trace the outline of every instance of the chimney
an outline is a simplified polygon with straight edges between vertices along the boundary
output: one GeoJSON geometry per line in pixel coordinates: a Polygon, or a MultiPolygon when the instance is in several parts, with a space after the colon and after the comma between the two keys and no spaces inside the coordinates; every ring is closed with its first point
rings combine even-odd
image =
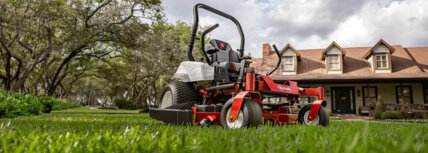
{"type": "Polygon", "coordinates": [[[268,56],[269,55],[271,50],[270,45],[269,43],[265,43],[264,45],[263,43],[263,58],[268,56]]]}

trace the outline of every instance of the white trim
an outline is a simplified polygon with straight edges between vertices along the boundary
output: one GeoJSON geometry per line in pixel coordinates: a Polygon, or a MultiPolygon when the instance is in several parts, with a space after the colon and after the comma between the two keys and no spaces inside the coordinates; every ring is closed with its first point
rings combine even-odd
{"type": "Polygon", "coordinates": [[[343,72],[338,70],[333,70],[335,71],[331,70],[333,71],[327,71],[327,74],[343,74],[343,72]]]}
{"type": "Polygon", "coordinates": [[[294,72],[282,72],[282,75],[296,75],[298,73],[294,72]]]}
{"type": "Polygon", "coordinates": [[[387,69],[389,70],[375,70],[375,73],[391,73],[391,70],[387,69]]]}

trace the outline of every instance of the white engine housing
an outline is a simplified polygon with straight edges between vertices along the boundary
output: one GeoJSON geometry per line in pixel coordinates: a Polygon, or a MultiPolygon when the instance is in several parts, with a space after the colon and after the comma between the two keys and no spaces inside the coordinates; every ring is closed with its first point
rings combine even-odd
{"type": "Polygon", "coordinates": [[[209,65],[209,64],[201,62],[190,61],[186,61],[181,63],[173,77],[179,79],[183,82],[192,82],[201,81],[214,80],[214,67],[209,65]]]}

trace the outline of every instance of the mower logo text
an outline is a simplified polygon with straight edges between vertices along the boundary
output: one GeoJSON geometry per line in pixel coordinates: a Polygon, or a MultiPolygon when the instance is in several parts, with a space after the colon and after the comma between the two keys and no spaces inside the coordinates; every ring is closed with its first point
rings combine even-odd
{"type": "Polygon", "coordinates": [[[279,88],[277,89],[284,90],[290,91],[292,89],[278,85],[277,87],[279,88]]]}

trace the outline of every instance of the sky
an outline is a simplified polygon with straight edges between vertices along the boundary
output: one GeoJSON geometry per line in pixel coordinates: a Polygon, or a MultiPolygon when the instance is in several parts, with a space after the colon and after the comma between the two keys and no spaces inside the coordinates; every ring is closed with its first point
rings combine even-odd
{"type": "MultiPolygon", "coordinates": [[[[391,45],[401,45],[404,47],[409,47],[428,46],[428,0],[285,0],[281,1],[277,0],[164,0],[162,5],[168,22],[174,24],[179,20],[193,25],[193,6],[198,3],[203,3],[234,16],[240,23],[243,29],[246,40],[245,47],[245,52],[250,53],[254,57],[262,57],[262,45],[266,43],[275,44],[281,50],[288,42],[297,49],[311,49],[326,48],[332,41],[336,41],[341,47],[364,47],[373,46],[379,39],[383,39],[391,45]]],[[[231,21],[204,10],[200,10],[200,26],[209,26],[217,23],[221,26],[209,34],[210,38],[218,39],[224,41],[229,42],[235,50],[239,47],[240,38],[235,25],[231,21]]]]}

